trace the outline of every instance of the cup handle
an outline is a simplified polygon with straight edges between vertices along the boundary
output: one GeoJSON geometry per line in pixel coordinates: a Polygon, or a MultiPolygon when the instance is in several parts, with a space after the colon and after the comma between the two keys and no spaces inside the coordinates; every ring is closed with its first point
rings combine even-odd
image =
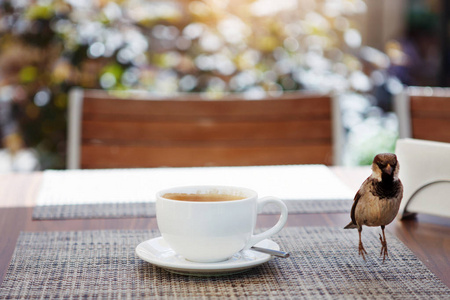
{"type": "Polygon", "coordinates": [[[249,241],[243,250],[247,250],[259,242],[270,237],[275,234],[279,232],[284,226],[287,221],[288,215],[288,210],[284,202],[278,198],[270,196],[269,197],[265,197],[258,199],[257,209],[259,213],[265,205],[271,203],[276,204],[280,208],[281,212],[280,217],[278,221],[274,226],[267,230],[259,234],[251,236],[249,241]]]}

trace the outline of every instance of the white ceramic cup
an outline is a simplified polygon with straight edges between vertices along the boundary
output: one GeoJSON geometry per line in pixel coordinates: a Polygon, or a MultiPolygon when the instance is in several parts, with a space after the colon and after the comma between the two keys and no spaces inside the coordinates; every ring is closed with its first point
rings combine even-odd
{"type": "Polygon", "coordinates": [[[279,199],[275,197],[264,197],[259,199],[256,192],[247,188],[227,186],[187,186],[168,189],[158,192],[156,196],[156,213],[158,226],[163,238],[176,253],[191,261],[209,263],[223,261],[229,258],[239,251],[248,249],[257,243],[275,234],[281,230],[287,221],[288,213],[286,205],[279,199]],[[257,235],[252,234],[256,224],[257,216],[263,206],[270,203],[274,203],[280,208],[281,212],[279,220],[273,227],[257,235]],[[196,194],[213,194],[238,195],[244,198],[239,200],[202,202],[194,201],[184,201],[168,199],[162,196],[171,193],[196,194]]]}

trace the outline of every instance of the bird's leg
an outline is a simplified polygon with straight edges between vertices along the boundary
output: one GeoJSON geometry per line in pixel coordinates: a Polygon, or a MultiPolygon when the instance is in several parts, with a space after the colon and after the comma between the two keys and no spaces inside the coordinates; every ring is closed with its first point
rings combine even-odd
{"type": "Polygon", "coordinates": [[[388,258],[388,252],[386,239],[385,234],[385,230],[384,232],[385,226],[383,225],[381,226],[382,232],[382,237],[380,233],[380,235],[379,238],[381,242],[382,247],[381,248],[380,256],[383,255],[383,262],[385,261],[386,255],[388,258]]]}
{"type": "Polygon", "coordinates": [[[367,253],[363,246],[361,238],[362,227],[360,227],[358,228],[359,238],[359,255],[363,255],[362,256],[365,261],[365,254],[367,254],[367,253]]]}

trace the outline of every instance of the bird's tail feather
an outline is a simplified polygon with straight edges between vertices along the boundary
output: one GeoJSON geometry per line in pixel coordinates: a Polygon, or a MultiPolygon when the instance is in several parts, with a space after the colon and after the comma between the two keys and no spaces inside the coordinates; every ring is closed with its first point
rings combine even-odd
{"type": "Polygon", "coordinates": [[[344,229],[353,229],[357,228],[357,225],[352,222],[349,223],[349,224],[344,227],[344,229]]]}

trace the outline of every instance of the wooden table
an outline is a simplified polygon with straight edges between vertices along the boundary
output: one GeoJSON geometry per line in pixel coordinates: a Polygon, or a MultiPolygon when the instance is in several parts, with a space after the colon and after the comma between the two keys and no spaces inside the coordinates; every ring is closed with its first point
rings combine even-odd
{"type": "MultiPolygon", "coordinates": [[[[156,218],[110,219],[56,220],[50,220],[36,221],[32,220],[32,211],[42,177],[41,172],[26,174],[0,174],[0,282],[2,282],[14,251],[16,242],[20,231],[57,231],[103,229],[140,229],[157,228],[156,218]]],[[[417,219],[402,221],[396,220],[386,228],[395,235],[435,274],[450,288],[450,219],[424,215],[418,215],[417,219]]],[[[350,220],[349,214],[336,213],[334,214],[298,214],[289,216],[287,226],[345,226],[350,220]]],[[[347,184],[356,191],[364,179],[371,173],[367,167],[359,168],[349,168],[333,167],[332,170],[347,184]]],[[[271,215],[259,216],[257,227],[270,226],[279,217],[271,215]]],[[[358,255],[355,247],[355,253],[350,255],[358,255]]]]}

